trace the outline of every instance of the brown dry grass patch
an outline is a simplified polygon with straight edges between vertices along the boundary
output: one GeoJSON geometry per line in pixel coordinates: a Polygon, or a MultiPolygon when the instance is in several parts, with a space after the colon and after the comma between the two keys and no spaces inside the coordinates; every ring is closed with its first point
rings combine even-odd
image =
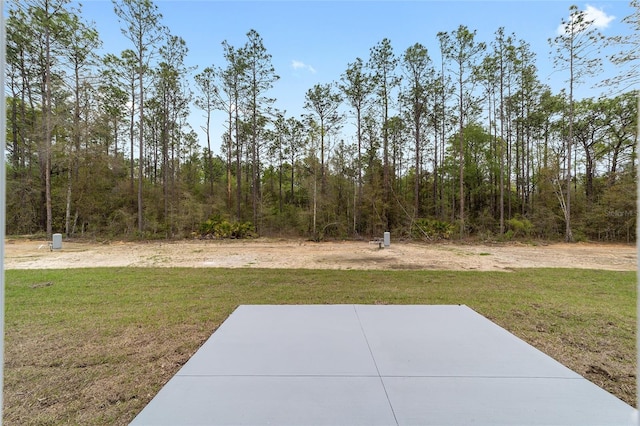
{"type": "Polygon", "coordinates": [[[394,304],[465,304],[482,314],[630,404],[635,405],[636,389],[635,381],[636,285],[634,272],[555,269],[533,269],[505,272],[280,270],[272,269],[185,269],[103,268],[98,269],[7,271],[6,312],[4,422],[8,425],[43,424],[128,424],[230,313],[240,304],[319,304],[327,303],[394,304]]]}

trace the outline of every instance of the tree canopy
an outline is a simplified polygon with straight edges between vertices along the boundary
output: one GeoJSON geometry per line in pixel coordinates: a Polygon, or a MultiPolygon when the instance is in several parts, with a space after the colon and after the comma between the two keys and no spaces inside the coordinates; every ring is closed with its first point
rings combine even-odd
{"type": "Polygon", "coordinates": [[[112,0],[130,49],[98,56],[92,52],[101,45],[100,34],[66,0],[31,0],[9,2],[7,21],[7,234],[64,233],[70,237],[169,238],[203,236],[287,235],[317,239],[376,237],[387,231],[409,238],[431,239],[472,236],[500,239],[520,237],[556,239],[630,241],[635,239],[636,149],[638,137],[638,103],[628,84],[637,82],[638,12],[624,20],[633,29],[633,36],[602,38],[573,6],[563,33],[551,41],[557,71],[566,73],[566,87],[556,94],[537,76],[536,58],[526,41],[497,28],[494,40],[479,40],[475,31],[465,26],[431,35],[439,41],[440,52],[430,52],[419,40],[401,52],[385,37],[367,52],[357,52],[334,82],[316,84],[300,95],[307,114],[290,116],[269,93],[280,80],[266,41],[255,28],[247,31],[245,44],[236,46],[219,39],[225,62],[192,68],[184,64],[189,45],[162,23],[163,18],[152,0],[112,0]],[[609,60],[627,66],[618,79],[625,89],[601,98],[575,99],[573,88],[587,75],[599,72],[599,47],[619,47],[609,60]],[[200,109],[206,118],[206,140],[200,140],[188,118],[191,109],[200,109]],[[225,114],[219,135],[210,120],[215,110],[225,114]],[[214,152],[212,141],[221,141],[220,152],[214,152]]]}

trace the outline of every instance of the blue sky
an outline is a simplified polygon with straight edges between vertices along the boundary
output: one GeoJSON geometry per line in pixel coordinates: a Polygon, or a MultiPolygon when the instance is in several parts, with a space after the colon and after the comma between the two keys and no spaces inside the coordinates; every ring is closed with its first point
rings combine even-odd
{"type": "MultiPolygon", "coordinates": [[[[515,33],[516,38],[528,42],[536,54],[540,79],[557,92],[562,88],[565,76],[553,70],[548,39],[555,37],[562,18],[567,18],[570,4],[576,4],[580,9],[593,11],[604,35],[628,33],[629,27],[620,20],[634,12],[627,1],[594,1],[586,3],[566,1],[417,1],[307,1],[303,0],[267,1],[162,0],[156,2],[163,17],[163,24],[169,27],[172,34],[185,38],[189,50],[188,65],[199,66],[197,71],[211,65],[224,65],[221,42],[225,40],[238,48],[244,44],[248,30],[255,29],[261,35],[280,79],[268,96],[277,98],[276,107],[296,116],[303,112],[304,95],[314,84],[338,81],[348,64],[359,57],[366,61],[371,47],[386,37],[390,40],[396,54],[400,55],[407,47],[418,42],[426,46],[435,64],[439,65],[438,31],[455,31],[462,24],[477,32],[477,41],[491,42],[497,29],[504,26],[506,34],[515,33]]],[[[94,21],[104,43],[103,52],[117,53],[131,47],[122,34],[111,1],[84,1],[82,11],[87,20],[94,21]]],[[[597,96],[603,89],[592,89],[594,81],[585,82],[579,93],[583,96],[597,96]]],[[[192,107],[193,128],[200,133],[202,112],[192,107]]],[[[214,130],[211,141],[217,142],[222,131],[214,130]]]]}

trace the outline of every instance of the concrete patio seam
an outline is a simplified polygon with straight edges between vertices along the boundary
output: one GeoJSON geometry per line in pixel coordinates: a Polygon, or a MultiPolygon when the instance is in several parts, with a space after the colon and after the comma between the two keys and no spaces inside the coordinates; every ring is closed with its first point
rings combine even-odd
{"type": "Polygon", "coordinates": [[[381,376],[380,371],[367,336],[362,323],[359,316],[356,305],[352,305],[355,314],[358,321],[359,326],[361,330],[366,343],[373,362],[379,377],[381,385],[383,389],[395,422],[397,426],[399,426],[399,422],[392,403],[391,402],[383,377],[381,376]]]}

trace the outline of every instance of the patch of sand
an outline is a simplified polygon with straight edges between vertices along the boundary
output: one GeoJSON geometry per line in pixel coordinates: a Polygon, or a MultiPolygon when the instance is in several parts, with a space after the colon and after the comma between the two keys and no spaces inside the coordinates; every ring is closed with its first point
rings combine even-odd
{"type": "Polygon", "coordinates": [[[65,241],[61,250],[50,251],[47,241],[10,239],[5,242],[5,269],[53,269],[99,267],[188,267],[321,269],[428,270],[458,270],[503,271],[515,268],[560,267],[628,271],[636,270],[636,245],[583,243],[569,244],[528,245],[516,243],[484,245],[480,244],[394,242],[388,247],[382,249],[366,241],[344,241],[316,243],[304,240],[282,240],[261,238],[254,240],[194,240],[151,242],[113,242],[105,243],[65,241]]]}

